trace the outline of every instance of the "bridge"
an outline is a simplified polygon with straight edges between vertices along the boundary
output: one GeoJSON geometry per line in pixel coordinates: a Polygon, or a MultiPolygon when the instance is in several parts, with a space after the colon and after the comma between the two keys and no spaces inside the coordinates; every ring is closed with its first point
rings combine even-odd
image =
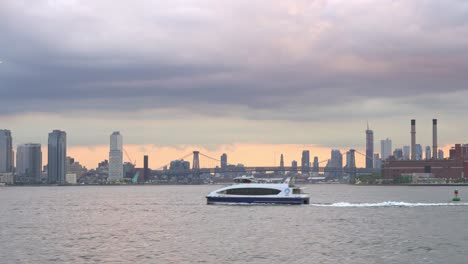
{"type": "Polygon", "coordinates": [[[356,168],[354,157],[354,152],[364,156],[366,155],[352,149],[353,154],[350,168],[344,167],[328,167],[320,166],[322,164],[329,161],[329,159],[318,161],[319,165],[318,167],[286,166],[249,166],[237,165],[228,163],[222,164],[221,160],[209,156],[198,151],[194,151],[160,168],[151,171],[150,175],[142,175],[145,181],[157,180],[174,178],[177,181],[184,179],[190,182],[201,182],[201,175],[214,174],[223,174],[238,175],[254,173],[293,173],[302,172],[302,174],[309,174],[309,172],[322,172],[334,175],[342,175],[343,173],[347,173],[352,177],[356,176],[356,172],[363,169],[356,168]],[[200,157],[204,158],[204,168],[200,164],[200,157]],[[191,168],[187,159],[192,159],[191,168]],[[178,164],[173,163],[178,161],[178,164]]]}

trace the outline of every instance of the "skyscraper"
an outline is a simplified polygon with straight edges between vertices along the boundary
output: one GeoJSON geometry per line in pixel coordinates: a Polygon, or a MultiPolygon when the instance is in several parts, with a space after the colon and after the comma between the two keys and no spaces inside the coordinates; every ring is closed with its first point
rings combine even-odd
{"type": "Polygon", "coordinates": [[[310,170],[310,154],[309,150],[305,150],[302,152],[301,165],[301,169],[302,173],[308,173],[310,170]]]}
{"type": "Polygon", "coordinates": [[[111,134],[110,139],[109,165],[109,174],[108,181],[118,181],[123,179],[123,141],[122,136],[119,131],[116,131],[111,134]]]}
{"type": "Polygon", "coordinates": [[[426,146],[425,151],[425,158],[426,160],[430,160],[431,158],[431,148],[430,146],[426,146]]]}
{"type": "Polygon", "coordinates": [[[283,169],[284,169],[284,158],[283,154],[281,154],[280,159],[280,168],[283,169]]]}
{"type": "Polygon", "coordinates": [[[355,151],[354,149],[350,149],[350,150],[346,152],[346,165],[345,165],[348,170],[351,168],[356,168],[355,155],[355,151]]]}
{"type": "Polygon", "coordinates": [[[66,166],[66,132],[58,130],[53,130],[48,137],[48,184],[65,184],[66,166]]]}
{"type": "Polygon", "coordinates": [[[328,176],[334,178],[341,179],[343,170],[343,158],[341,153],[340,150],[334,149],[332,150],[331,151],[331,159],[329,160],[325,169],[325,172],[327,172],[328,176]]]}
{"type": "Polygon", "coordinates": [[[381,140],[381,155],[380,155],[382,160],[385,160],[392,155],[392,142],[388,137],[387,139],[381,140]]]}
{"type": "Polygon", "coordinates": [[[369,169],[373,168],[373,162],[374,146],[373,131],[369,129],[369,126],[367,126],[366,133],[366,168],[369,169]]]}
{"type": "Polygon", "coordinates": [[[422,160],[422,153],[423,155],[422,146],[420,144],[415,144],[415,160],[422,160]]]}
{"type": "Polygon", "coordinates": [[[16,157],[16,176],[18,182],[27,183],[40,183],[41,179],[42,161],[42,157],[41,144],[28,143],[28,144],[19,145],[17,148],[16,157]]]}
{"type": "Polygon", "coordinates": [[[319,172],[319,164],[318,157],[316,156],[314,157],[313,166],[313,172],[319,172]]]}
{"type": "Polygon", "coordinates": [[[0,130],[0,173],[8,172],[12,172],[13,170],[13,162],[14,164],[13,153],[12,140],[11,131],[9,130],[4,129],[0,130]]]}
{"type": "Polygon", "coordinates": [[[406,146],[408,145],[404,146],[403,147],[403,159],[405,160],[409,160],[410,158],[410,146],[406,146]]]}
{"type": "Polygon", "coordinates": [[[227,166],[227,154],[225,153],[224,152],[221,156],[220,160],[220,164],[221,168],[226,168],[227,166]]]}
{"type": "Polygon", "coordinates": [[[380,158],[378,153],[375,153],[374,155],[373,166],[375,168],[379,168],[379,170],[382,166],[382,160],[380,158]]]}
{"type": "Polygon", "coordinates": [[[346,152],[346,159],[345,172],[348,173],[349,177],[349,182],[351,183],[355,183],[356,172],[355,155],[355,151],[354,149],[350,149],[350,150],[346,152]]]}

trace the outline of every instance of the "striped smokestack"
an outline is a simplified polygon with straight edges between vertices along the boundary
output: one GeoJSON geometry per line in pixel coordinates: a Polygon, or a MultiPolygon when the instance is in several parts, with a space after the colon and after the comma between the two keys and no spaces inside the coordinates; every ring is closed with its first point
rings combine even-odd
{"type": "Polygon", "coordinates": [[[433,153],[432,157],[433,159],[437,159],[438,158],[437,154],[438,150],[437,141],[437,119],[433,119],[432,121],[433,121],[433,153]]]}
{"type": "Polygon", "coordinates": [[[416,127],[415,129],[416,124],[416,120],[414,119],[412,119],[411,122],[411,160],[415,160],[416,158],[416,151],[415,147],[416,143],[416,127]]]}

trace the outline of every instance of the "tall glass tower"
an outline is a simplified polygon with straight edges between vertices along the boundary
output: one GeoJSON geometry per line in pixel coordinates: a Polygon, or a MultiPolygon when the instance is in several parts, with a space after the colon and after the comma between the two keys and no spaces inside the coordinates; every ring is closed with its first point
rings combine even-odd
{"type": "Polygon", "coordinates": [[[67,151],[66,142],[66,131],[54,130],[48,135],[48,184],[65,184],[66,164],[66,149],[67,151]]]}
{"type": "Polygon", "coordinates": [[[369,129],[369,127],[367,124],[366,135],[366,168],[369,169],[373,168],[373,162],[374,146],[374,142],[373,131],[369,129]]]}
{"type": "Polygon", "coordinates": [[[303,150],[302,154],[301,163],[301,169],[302,173],[308,173],[310,170],[310,154],[309,150],[303,150]]]}
{"type": "Polygon", "coordinates": [[[16,174],[19,178],[20,182],[29,183],[41,183],[42,157],[41,144],[28,143],[28,144],[19,145],[17,148],[16,157],[16,174]]]}
{"type": "Polygon", "coordinates": [[[13,170],[13,152],[12,141],[11,130],[1,129],[0,132],[0,173],[7,172],[12,172],[13,170]]]}
{"type": "Polygon", "coordinates": [[[384,160],[388,159],[392,154],[392,142],[388,137],[387,139],[381,140],[381,159],[384,160]]]}
{"type": "Polygon", "coordinates": [[[117,181],[123,179],[123,141],[122,136],[119,131],[111,133],[110,140],[109,165],[109,174],[108,181],[117,181]]]}

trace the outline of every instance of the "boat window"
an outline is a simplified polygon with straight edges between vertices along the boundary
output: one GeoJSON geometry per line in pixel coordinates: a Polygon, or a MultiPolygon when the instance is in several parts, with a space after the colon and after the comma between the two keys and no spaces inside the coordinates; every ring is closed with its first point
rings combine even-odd
{"type": "Polygon", "coordinates": [[[252,180],[251,179],[243,178],[241,179],[234,179],[234,182],[237,183],[252,183],[252,180]]]}
{"type": "Polygon", "coordinates": [[[293,194],[301,194],[301,189],[297,188],[294,188],[293,190],[293,194]]]}
{"type": "Polygon", "coordinates": [[[225,191],[226,194],[233,195],[275,195],[281,192],[281,191],[276,189],[262,188],[238,188],[234,189],[229,189],[225,191]]]}

